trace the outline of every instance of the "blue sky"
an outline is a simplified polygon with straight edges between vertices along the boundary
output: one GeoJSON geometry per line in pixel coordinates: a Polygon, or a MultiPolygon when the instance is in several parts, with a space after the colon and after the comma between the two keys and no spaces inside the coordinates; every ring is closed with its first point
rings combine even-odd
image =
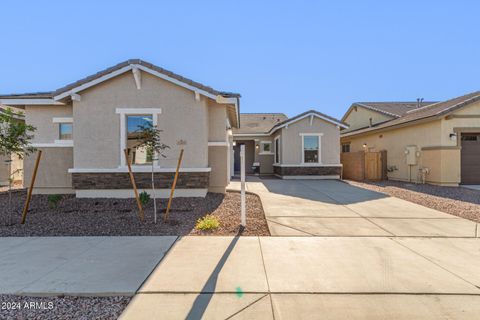
{"type": "Polygon", "coordinates": [[[17,93],[55,89],[129,58],[141,58],[217,89],[242,93],[241,112],[283,112],[290,116],[313,108],[339,118],[353,101],[382,101],[415,100],[418,96],[430,100],[441,100],[480,89],[480,24],[478,17],[480,1],[292,1],[23,1],[2,1],[0,5],[1,18],[0,39],[0,93],[17,93]]]}

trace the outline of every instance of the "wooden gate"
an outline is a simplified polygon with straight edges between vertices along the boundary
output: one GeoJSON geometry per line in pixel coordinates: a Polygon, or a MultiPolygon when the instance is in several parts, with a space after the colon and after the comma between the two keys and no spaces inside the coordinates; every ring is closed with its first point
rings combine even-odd
{"type": "Polygon", "coordinates": [[[373,152],[367,152],[359,151],[361,152],[343,153],[341,155],[341,162],[343,165],[343,178],[360,181],[363,180],[383,180],[387,178],[387,151],[373,152]]]}
{"type": "Polygon", "coordinates": [[[382,178],[382,172],[381,153],[379,152],[366,152],[365,155],[365,179],[368,180],[381,180],[382,178]]]}

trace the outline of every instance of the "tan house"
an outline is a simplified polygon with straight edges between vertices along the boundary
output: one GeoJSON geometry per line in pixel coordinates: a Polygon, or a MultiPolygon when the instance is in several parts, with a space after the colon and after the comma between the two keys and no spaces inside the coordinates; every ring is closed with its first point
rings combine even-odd
{"type": "Polygon", "coordinates": [[[291,118],[281,113],[266,114],[262,113],[254,114],[240,114],[241,124],[240,128],[233,128],[234,154],[232,158],[234,162],[233,171],[240,171],[239,156],[240,145],[245,145],[246,172],[269,175],[273,174],[285,179],[303,179],[307,178],[322,179],[339,179],[341,174],[340,153],[340,129],[349,127],[341,121],[314,110],[310,110],[291,118]]]}
{"type": "MultiPolygon", "coordinates": [[[[151,191],[150,179],[151,165],[153,160],[158,196],[168,196],[181,147],[185,151],[175,196],[205,196],[207,191],[224,192],[230,178],[231,128],[238,128],[240,124],[239,113],[239,94],[218,91],[136,58],[121,63],[52,92],[15,95],[0,95],[0,104],[8,106],[15,106],[25,110],[25,121],[37,128],[33,144],[43,152],[35,187],[36,193],[74,193],[79,197],[133,197],[123,150],[127,149],[139,189],[151,191]],[[140,126],[149,123],[155,125],[162,130],[162,142],[170,146],[165,154],[165,158],[147,154],[138,144],[135,133],[140,126]]],[[[26,183],[31,179],[34,157],[29,157],[24,161],[26,183]]]]}
{"type": "Polygon", "coordinates": [[[342,152],[375,151],[387,150],[387,164],[388,178],[394,180],[420,182],[424,177],[426,182],[439,185],[456,186],[460,184],[480,184],[480,91],[472,93],[445,101],[437,102],[365,102],[352,104],[342,119],[351,127],[342,131],[341,136],[342,152]]]}

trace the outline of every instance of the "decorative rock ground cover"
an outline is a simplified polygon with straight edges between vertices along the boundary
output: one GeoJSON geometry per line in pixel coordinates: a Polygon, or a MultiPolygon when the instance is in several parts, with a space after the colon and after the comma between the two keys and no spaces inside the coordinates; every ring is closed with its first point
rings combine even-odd
{"type": "MultiPolygon", "coordinates": [[[[228,192],[224,195],[220,194],[210,193],[204,198],[174,198],[168,223],[163,223],[163,214],[167,203],[166,199],[157,199],[158,215],[158,224],[153,224],[153,199],[145,207],[145,222],[141,223],[138,218],[138,210],[134,199],[78,199],[71,195],[63,195],[56,208],[50,208],[46,195],[33,195],[26,223],[22,226],[19,222],[27,193],[23,190],[14,192],[12,196],[12,225],[7,226],[8,218],[8,193],[0,193],[0,237],[9,236],[126,236],[143,235],[147,236],[160,235],[235,235],[239,232],[240,218],[240,194],[235,192],[228,192]],[[217,217],[220,222],[219,229],[207,232],[195,230],[195,224],[198,219],[210,213],[217,217]]],[[[258,236],[268,236],[269,232],[260,199],[257,195],[247,194],[247,226],[241,235],[258,236]]]]}

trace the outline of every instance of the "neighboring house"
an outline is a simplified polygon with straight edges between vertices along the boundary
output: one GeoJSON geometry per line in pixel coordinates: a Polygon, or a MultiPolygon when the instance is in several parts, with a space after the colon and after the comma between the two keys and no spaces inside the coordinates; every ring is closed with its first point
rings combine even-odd
{"type": "MultiPolygon", "coordinates": [[[[13,184],[21,184],[23,177],[23,161],[16,155],[12,155],[9,160],[8,157],[0,156],[0,186],[9,186],[9,179],[12,179],[13,184]]],[[[23,110],[15,108],[10,107],[15,114],[14,118],[19,121],[24,122],[23,110]]],[[[4,113],[6,107],[0,105],[0,113],[4,113]]]]}
{"type": "Polygon", "coordinates": [[[389,179],[405,181],[420,181],[423,172],[428,183],[441,185],[456,186],[460,184],[480,184],[480,90],[463,96],[440,102],[423,102],[419,104],[415,102],[368,102],[352,104],[341,120],[350,125],[349,129],[343,130],[341,134],[342,152],[371,151],[387,150],[387,166],[389,179]]]}
{"type": "MultiPolygon", "coordinates": [[[[159,196],[168,196],[181,147],[185,150],[175,196],[205,196],[206,192],[224,192],[230,178],[230,154],[231,128],[239,128],[239,94],[218,91],[136,58],[121,63],[52,92],[14,95],[0,95],[0,104],[11,105],[24,109],[27,123],[37,127],[33,144],[43,151],[34,191],[38,193],[74,193],[79,197],[131,197],[133,194],[123,150],[127,149],[139,189],[151,191],[150,175],[152,160],[154,164],[156,186],[159,196]],[[170,146],[165,155],[157,160],[138,145],[135,132],[139,125],[151,123],[162,130],[162,142],[170,146]]],[[[35,154],[25,159],[25,183],[30,181],[35,159],[35,154]]]]}
{"type": "Polygon", "coordinates": [[[311,110],[288,119],[284,114],[277,113],[269,114],[241,114],[241,128],[233,128],[234,154],[232,158],[235,162],[231,167],[235,171],[240,171],[240,145],[245,145],[246,173],[273,174],[285,179],[292,178],[329,178],[338,179],[341,175],[340,152],[340,128],[348,128],[346,124],[341,121],[314,110],[311,110]]]}

